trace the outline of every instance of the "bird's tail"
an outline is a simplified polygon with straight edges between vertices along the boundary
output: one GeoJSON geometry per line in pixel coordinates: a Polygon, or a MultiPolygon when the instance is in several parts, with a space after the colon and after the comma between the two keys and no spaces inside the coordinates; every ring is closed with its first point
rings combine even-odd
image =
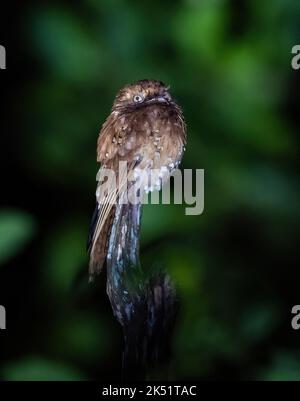
{"type": "Polygon", "coordinates": [[[88,242],[88,251],[90,256],[89,269],[90,280],[93,280],[94,276],[100,273],[105,263],[107,255],[110,236],[114,219],[115,213],[115,206],[111,209],[103,225],[99,234],[95,238],[95,233],[99,219],[100,210],[97,203],[91,222],[89,235],[88,242]]]}

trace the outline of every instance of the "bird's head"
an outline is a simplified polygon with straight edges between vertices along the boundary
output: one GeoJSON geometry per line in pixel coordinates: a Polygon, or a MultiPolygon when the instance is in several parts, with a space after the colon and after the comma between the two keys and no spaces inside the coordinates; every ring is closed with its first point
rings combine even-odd
{"type": "Polygon", "coordinates": [[[120,111],[132,111],[139,108],[150,106],[155,104],[158,105],[166,106],[175,104],[170,94],[167,86],[163,83],[159,81],[151,80],[142,80],[136,82],[132,84],[127,85],[119,91],[115,99],[113,106],[113,110],[120,111]]]}

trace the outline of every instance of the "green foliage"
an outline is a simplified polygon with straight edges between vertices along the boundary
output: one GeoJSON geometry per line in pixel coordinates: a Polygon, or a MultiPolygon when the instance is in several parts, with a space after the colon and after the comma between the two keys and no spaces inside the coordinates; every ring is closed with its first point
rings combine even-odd
{"type": "Polygon", "coordinates": [[[22,212],[17,210],[9,209],[2,209],[0,212],[0,265],[8,261],[21,251],[30,240],[33,236],[35,232],[35,222],[32,216],[27,213],[22,212]]]}
{"type": "Polygon", "coordinates": [[[82,267],[87,261],[86,251],[84,245],[86,241],[85,231],[85,227],[83,227],[65,222],[64,225],[55,229],[55,233],[50,235],[45,242],[46,251],[48,256],[43,262],[43,269],[41,273],[44,284],[47,291],[54,291],[58,294],[63,293],[70,290],[77,275],[82,267]]]}
{"type": "Polygon", "coordinates": [[[73,367],[65,365],[61,363],[44,359],[40,357],[32,357],[13,362],[7,365],[4,370],[4,380],[23,381],[30,381],[37,380],[35,381],[56,380],[80,380],[85,378],[77,371],[73,367]]]}
{"type": "Polygon", "coordinates": [[[273,352],[275,353],[270,366],[266,368],[262,368],[257,378],[257,379],[264,380],[279,381],[277,380],[286,381],[300,381],[300,370],[299,355],[290,354],[281,350],[273,352]]]}
{"type": "MultiPolygon", "coordinates": [[[[35,7],[28,5],[24,16],[25,54],[38,70],[38,74],[26,76],[26,85],[10,97],[19,101],[9,105],[24,127],[13,157],[25,166],[22,178],[35,183],[31,195],[34,202],[29,214],[17,187],[15,195],[20,210],[2,210],[0,214],[0,263],[11,262],[30,242],[39,226],[33,252],[26,256],[28,283],[14,299],[17,309],[31,299],[33,322],[26,328],[28,341],[21,344],[17,357],[12,351],[21,338],[11,336],[7,341],[8,354],[0,370],[0,374],[10,380],[45,379],[70,379],[120,377],[120,335],[105,294],[105,274],[97,278],[95,286],[87,286],[87,257],[85,246],[89,219],[92,213],[97,168],[95,150],[99,129],[109,112],[116,91],[126,83],[143,78],[155,78],[170,84],[172,93],[183,107],[188,129],[188,143],[182,167],[205,169],[205,210],[202,216],[185,216],[183,205],[146,205],[143,212],[141,253],[143,266],[148,269],[166,269],[177,284],[181,305],[174,340],[174,353],[170,378],[299,379],[299,357],[294,352],[300,343],[290,326],[290,307],[299,302],[298,271],[299,181],[295,172],[299,155],[299,73],[290,68],[290,49],[299,39],[299,0],[249,1],[239,2],[194,0],[141,2],[88,0],[79,2],[76,8],[67,1],[35,7]]],[[[14,282],[19,279],[11,272],[8,278],[14,282]]],[[[6,296],[11,296],[10,289],[3,289],[6,296]]],[[[23,330],[23,321],[15,326],[23,330]]]]}

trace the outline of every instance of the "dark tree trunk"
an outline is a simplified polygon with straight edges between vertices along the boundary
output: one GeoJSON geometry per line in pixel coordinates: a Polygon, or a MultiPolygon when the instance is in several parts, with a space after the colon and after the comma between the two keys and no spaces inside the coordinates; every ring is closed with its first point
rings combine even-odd
{"type": "Polygon", "coordinates": [[[177,303],[175,290],[168,276],[164,273],[160,272],[149,278],[147,272],[143,271],[139,259],[139,250],[140,228],[142,205],[124,204],[126,205],[117,205],[116,213],[110,238],[107,260],[107,291],[112,307],[114,315],[122,326],[124,337],[123,366],[122,371],[124,380],[135,379],[145,379],[156,367],[160,369],[166,366],[170,353],[170,343],[177,310],[177,303]]]}

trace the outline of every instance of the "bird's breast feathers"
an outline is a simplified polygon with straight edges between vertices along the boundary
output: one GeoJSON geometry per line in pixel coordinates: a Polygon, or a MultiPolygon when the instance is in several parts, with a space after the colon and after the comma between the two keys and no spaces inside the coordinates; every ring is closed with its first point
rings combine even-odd
{"type": "Polygon", "coordinates": [[[144,109],[139,109],[131,113],[119,114],[113,112],[105,122],[99,135],[97,151],[97,158],[102,164],[108,168],[116,169],[119,161],[125,161],[129,164],[133,163],[137,161],[140,168],[152,168],[157,169],[166,166],[177,167],[181,159],[185,142],[185,125],[180,112],[167,106],[152,105],[144,109]]]}

